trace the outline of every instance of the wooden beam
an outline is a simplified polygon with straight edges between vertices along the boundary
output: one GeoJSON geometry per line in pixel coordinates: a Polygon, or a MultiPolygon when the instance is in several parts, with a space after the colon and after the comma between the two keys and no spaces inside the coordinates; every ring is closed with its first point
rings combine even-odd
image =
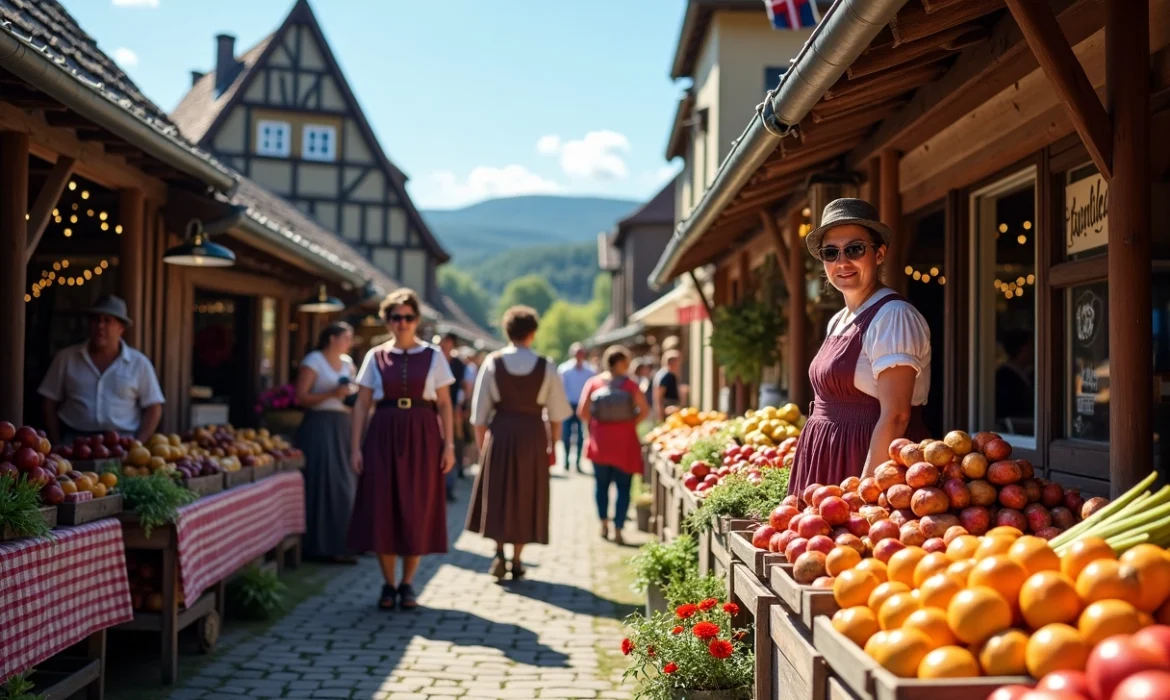
{"type": "Polygon", "coordinates": [[[864,104],[869,105],[908,93],[927,83],[934,81],[948,69],[943,62],[929,62],[905,70],[897,69],[898,74],[888,76],[880,74],[860,79],[856,82],[863,84],[853,88],[841,87],[835,95],[825,97],[817,106],[822,113],[830,113],[836,110],[850,109],[864,104]]]}
{"type": "MultiPolygon", "coordinates": [[[[942,78],[919,89],[899,113],[884,122],[872,136],[850,155],[849,166],[855,168],[887,148],[907,151],[933,136],[1035,69],[1038,65],[1014,19],[1007,15],[995,25],[989,40],[963,51],[950,69],[942,78]]],[[[1085,39],[1102,26],[1104,15],[1104,0],[1050,0],[1066,39],[1074,45],[1085,39]]]]}
{"type": "Polygon", "coordinates": [[[880,202],[881,184],[881,170],[879,157],[873,157],[867,163],[867,180],[869,188],[868,201],[876,206],[880,202]]]}
{"type": "Polygon", "coordinates": [[[906,106],[908,100],[900,96],[874,104],[868,104],[847,109],[829,110],[819,110],[814,107],[810,115],[812,124],[832,123],[858,113],[889,106],[894,113],[906,106]]]}
{"type": "MultiPolygon", "coordinates": [[[[0,256],[0,327],[4,328],[3,337],[0,341],[0,417],[17,425],[23,425],[26,311],[24,298],[26,282],[26,263],[23,255],[11,254],[0,256]]],[[[6,131],[0,133],[0,248],[11,251],[24,251],[28,241],[28,233],[26,217],[28,197],[29,138],[27,133],[6,131]]]]}
{"type": "Polygon", "coordinates": [[[935,35],[916,41],[904,43],[896,47],[891,45],[879,47],[864,53],[847,68],[846,75],[852,80],[871,75],[925,57],[930,57],[934,60],[940,60],[956,52],[986,40],[991,33],[988,29],[980,25],[960,25],[935,35]]]}
{"type": "Polygon", "coordinates": [[[27,225],[27,242],[24,259],[26,263],[32,258],[52,215],[52,211],[61,197],[74,170],[75,159],[61,156],[53,167],[41,188],[34,203],[27,225]]]}
{"type": "Polygon", "coordinates": [[[900,154],[892,150],[882,151],[880,158],[880,197],[879,212],[881,220],[893,231],[893,238],[887,252],[887,260],[885,266],[885,282],[901,293],[905,293],[906,283],[906,275],[898,274],[904,265],[904,260],[908,259],[908,246],[900,237],[902,209],[899,182],[899,168],[900,154]]]}
{"type": "Polygon", "coordinates": [[[1151,245],[1150,120],[1148,108],[1149,90],[1149,6],[1143,1],[1127,3],[1107,2],[1106,35],[1107,96],[1112,118],[1113,178],[1110,184],[1111,200],[1108,239],[1108,327],[1110,342],[1110,456],[1110,489],[1114,498],[1130,488],[1148,473],[1153,465],[1153,433],[1152,418],[1153,384],[1151,365],[1152,350],[1151,245]]]}
{"type": "Polygon", "coordinates": [[[776,250],[777,268],[781,277],[787,285],[789,251],[788,247],[784,240],[782,232],[771,212],[767,209],[761,209],[759,215],[762,227],[771,240],[776,250]]]}
{"type": "Polygon", "coordinates": [[[709,322],[714,326],[714,310],[711,303],[708,299],[705,293],[702,285],[695,274],[694,269],[687,272],[688,273],[707,315],[709,322]]]}
{"type": "Polygon", "coordinates": [[[129,314],[134,323],[127,329],[126,336],[131,346],[141,349],[143,340],[145,262],[144,254],[146,233],[145,228],[146,223],[145,198],[141,190],[133,189],[124,189],[119,192],[119,210],[118,215],[123,229],[120,240],[119,286],[121,295],[127,304],[129,314]]]}
{"type": "Polygon", "coordinates": [[[895,112],[899,104],[895,102],[887,102],[872,106],[868,109],[852,113],[847,113],[840,118],[825,122],[817,122],[809,120],[802,124],[799,130],[800,141],[805,146],[820,145],[839,138],[844,135],[856,133],[859,129],[869,127],[895,112]]]}
{"type": "Polygon", "coordinates": [[[935,73],[945,69],[938,65],[938,57],[925,55],[901,65],[855,79],[841,78],[825,93],[822,99],[827,102],[849,95],[860,93],[868,94],[881,91],[888,85],[910,85],[935,73]]]}
{"type": "Polygon", "coordinates": [[[786,280],[788,293],[789,387],[789,400],[805,411],[812,398],[808,377],[808,366],[810,362],[808,343],[809,331],[809,320],[807,310],[805,263],[806,248],[799,234],[800,227],[803,223],[803,207],[797,205],[789,213],[787,225],[789,239],[786,280]]]}
{"type": "Polygon", "coordinates": [[[1055,16],[1048,7],[1033,0],[1007,0],[1007,4],[1039,64],[1066,108],[1074,126],[1099,171],[1107,181],[1112,178],[1112,134],[1109,118],[1085,72],[1065,37],[1055,16]]]}
{"type": "Polygon", "coordinates": [[[919,3],[907,3],[889,24],[894,40],[894,47],[931,36],[950,28],[967,23],[980,18],[1003,7],[1004,0],[967,0],[954,4],[945,11],[927,13],[925,7],[919,3]]]}

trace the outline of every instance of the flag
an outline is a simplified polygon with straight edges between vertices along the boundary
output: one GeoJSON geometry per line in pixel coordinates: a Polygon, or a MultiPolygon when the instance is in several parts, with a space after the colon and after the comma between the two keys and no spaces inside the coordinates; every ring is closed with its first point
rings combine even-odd
{"type": "Polygon", "coordinates": [[[816,4],[816,0],[764,0],[767,14],[774,29],[789,29],[794,30],[815,27],[820,19],[820,14],[816,4]]]}

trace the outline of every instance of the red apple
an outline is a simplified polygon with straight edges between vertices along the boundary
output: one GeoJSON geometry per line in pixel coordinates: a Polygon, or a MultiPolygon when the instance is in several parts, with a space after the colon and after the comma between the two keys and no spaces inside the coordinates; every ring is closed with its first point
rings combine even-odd
{"type": "Polygon", "coordinates": [[[819,488],[812,494],[812,498],[810,504],[817,507],[826,499],[830,497],[840,497],[843,493],[841,487],[832,485],[827,485],[819,488]]]}
{"type": "Polygon", "coordinates": [[[1001,438],[996,438],[987,443],[982,451],[990,462],[1008,460],[1011,454],[1012,449],[1009,443],[1001,438]]]}
{"type": "Polygon", "coordinates": [[[973,439],[973,446],[975,451],[982,452],[985,450],[987,444],[996,439],[1000,438],[999,434],[992,432],[978,432],[973,439]]]}
{"type": "Polygon", "coordinates": [[[1010,484],[1002,487],[1000,490],[998,500],[1004,507],[1021,510],[1028,504],[1026,492],[1020,484],[1010,484]]]}
{"type": "Polygon", "coordinates": [[[875,545],[886,539],[897,539],[900,533],[900,526],[891,520],[887,519],[872,523],[868,533],[868,536],[875,545]]]}
{"type": "Polygon", "coordinates": [[[705,462],[700,460],[693,463],[690,468],[689,473],[694,476],[701,479],[706,477],[711,471],[710,465],[705,462]]]}
{"type": "Polygon", "coordinates": [[[784,552],[786,559],[789,563],[793,563],[798,557],[806,551],[808,542],[805,538],[798,537],[790,541],[784,552]]]}
{"type": "Polygon", "coordinates": [[[797,531],[800,536],[805,539],[810,539],[817,535],[829,535],[832,529],[829,523],[820,515],[812,514],[814,515],[807,515],[800,520],[797,531]]]}
{"type": "Polygon", "coordinates": [[[1053,508],[1061,505],[1064,497],[1064,488],[1059,484],[1054,482],[1050,482],[1042,486],[1040,502],[1045,506],[1049,508],[1053,508]]]}
{"type": "Polygon", "coordinates": [[[783,530],[787,528],[791,519],[798,514],[797,509],[786,505],[778,505],[771,513],[769,517],[769,523],[775,530],[783,530]]]}
{"type": "Polygon", "coordinates": [[[22,446],[36,448],[39,444],[40,438],[35,429],[29,426],[23,426],[15,432],[15,441],[20,443],[22,446]]]}
{"type": "Polygon", "coordinates": [[[769,551],[783,554],[790,542],[798,537],[796,533],[790,530],[786,530],[775,533],[769,541],[769,551]]]}
{"type": "Polygon", "coordinates": [[[852,511],[848,503],[840,497],[834,496],[828,496],[821,501],[819,505],[818,510],[822,518],[831,526],[843,525],[847,522],[852,511]]]}
{"type": "Polygon", "coordinates": [[[1053,525],[1063,530],[1073,527],[1077,521],[1076,516],[1067,508],[1063,506],[1051,507],[1050,512],[1052,517],[1053,525]]]}
{"type": "Polygon", "coordinates": [[[868,534],[871,526],[869,521],[863,516],[857,513],[852,513],[849,517],[845,525],[849,533],[857,537],[861,537],[868,534]]]}
{"type": "Polygon", "coordinates": [[[695,491],[700,482],[699,478],[693,475],[689,475],[684,478],[683,482],[684,488],[691,491],[695,491]]]}
{"type": "Polygon", "coordinates": [[[960,525],[971,535],[980,536],[984,534],[990,529],[991,517],[987,508],[979,506],[972,506],[962,510],[959,514],[960,525]]]}
{"type": "Polygon", "coordinates": [[[905,549],[906,545],[896,538],[888,538],[875,543],[873,551],[873,557],[886,564],[892,555],[898,551],[905,549]]]}
{"type": "Polygon", "coordinates": [[[1046,540],[1050,540],[1061,534],[1064,530],[1058,527],[1051,526],[1034,533],[1036,536],[1046,540]]]}
{"type": "Polygon", "coordinates": [[[1023,511],[1030,531],[1036,533],[1052,525],[1052,516],[1049,510],[1039,503],[1031,503],[1026,506],[1023,511]]]}
{"type": "Polygon", "coordinates": [[[807,544],[806,551],[819,551],[827,555],[836,547],[834,540],[829,537],[821,535],[818,535],[809,539],[807,544]]]}
{"type": "Polygon", "coordinates": [[[1013,527],[1023,532],[1028,532],[1028,520],[1021,511],[1011,508],[1004,507],[1000,509],[995,516],[995,522],[996,526],[1008,526],[1013,527]]]}
{"type": "Polygon", "coordinates": [[[62,488],[53,481],[43,487],[40,494],[42,502],[46,505],[58,505],[64,502],[65,494],[62,488]]]}
{"type": "Polygon", "coordinates": [[[16,427],[11,422],[5,421],[0,421],[0,441],[9,442],[15,438],[16,434],[16,427]]]}
{"type": "Polygon", "coordinates": [[[922,546],[922,547],[927,553],[940,552],[946,552],[947,544],[942,538],[937,537],[926,539],[922,546]]]}
{"type": "Polygon", "coordinates": [[[775,528],[769,525],[760,525],[753,533],[751,540],[753,546],[760,549],[766,549],[770,539],[776,532],[775,528]]]}
{"type": "Polygon", "coordinates": [[[27,472],[40,465],[40,455],[36,450],[30,447],[22,447],[17,452],[15,456],[15,465],[22,471],[27,472]]]}
{"type": "Polygon", "coordinates": [[[108,459],[110,455],[109,449],[103,444],[98,444],[92,448],[92,453],[93,459],[108,459]]]}
{"type": "Polygon", "coordinates": [[[1085,501],[1084,497],[1080,493],[1079,489],[1066,489],[1064,496],[1064,506],[1067,508],[1079,518],[1085,501]]]}
{"type": "Polygon", "coordinates": [[[10,462],[0,463],[0,476],[10,476],[14,481],[19,480],[20,474],[20,470],[15,465],[10,462]]]}

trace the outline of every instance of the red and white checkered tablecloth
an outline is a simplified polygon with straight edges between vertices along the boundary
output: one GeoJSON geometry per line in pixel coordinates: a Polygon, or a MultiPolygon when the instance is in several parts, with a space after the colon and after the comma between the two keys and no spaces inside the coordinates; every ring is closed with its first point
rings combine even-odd
{"type": "Polygon", "coordinates": [[[201,499],[180,509],[177,524],[179,566],[184,599],[192,605],[203,592],[254,559],[272,549],[287,536],[305,532],[304,480],[299,471],[278,473],[255,483],[230,489],[201,499]]]}
{"type": "Polygon", "coordinates": [[[117,519],[110,518],[78,526],[53,530],[53,538],[23,539],[0,544],[0,681],[32,667],[99,630],[130,620],[133,616],[121,524],[117,519]]]}

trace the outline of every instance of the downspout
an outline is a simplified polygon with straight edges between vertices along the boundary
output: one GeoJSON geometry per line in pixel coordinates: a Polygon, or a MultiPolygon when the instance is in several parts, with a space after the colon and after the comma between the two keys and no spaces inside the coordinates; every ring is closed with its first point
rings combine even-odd
{"type": "Polygon", "coordinates": [[[152,157],[223,192],[230,192],[236,187],[236,180],[228,170],[209,157],[203,157],[182,142],[181,137],[173,138],[124,109],[115,102],[67,72],[68,65],[55,63],[49,56],[18,38],[5,26],[0,32],[0,66],[87,119],[136,146],[152,157]]]}
{"type": "Polygon", "coordinates": [[[710,227],[777,146],[782,138],[790,134],[885,26],[891,21],[907,0],[836,0],[796,57],[779,84],[756,109],[756,114],[719,168],[714,181],[688,219],[681,221],[648,281],[654,289],[661,289],[670,281],[675,265],[698,237],[710,227]]]}

